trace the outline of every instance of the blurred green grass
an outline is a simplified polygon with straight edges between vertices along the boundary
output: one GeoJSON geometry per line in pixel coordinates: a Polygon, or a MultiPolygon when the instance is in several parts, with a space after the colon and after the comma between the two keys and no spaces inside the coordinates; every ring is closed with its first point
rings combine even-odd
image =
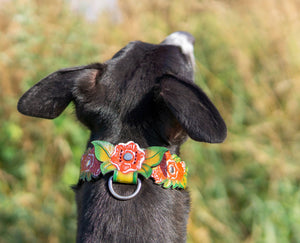
{"type": "Polygon", "coordinates": [[[112,20],[106,12],[95,22],[88,22],[80,15],[70,11],[67,2],[56,0],[47,3],[37,0],[2,1],[0,8],[0,163],[0,242],[74,242],[76,231],[76,212],[74,196],[70,186],[76,183],[79,173],[79,161],[89,135],[87,130],[76,121],[71,105],[59,118],[52,121],[25,117],[16,112],[16,103],[21,94],[43,77],[60,68],[107,60],[127,42],[138,39],[149,42],[160,42],[167,34],[181,29],[191,32],[196,38],[195,52],[196,58],[196,81],[216,104],[228,125],[228,139],[221,145],[201,144],[190,140],[182,147],[182,156],[190,166],[189,183],[192,199],[192,208],[188,228],[188,242],[215,242],[300,243],[300,118],[298,114],[300,106],[300,29],[299,2],[295,0],[280,2],[274,0],[256,1],[199,1],[127,0],[118,2],[122,16],[120,23],[112,20]]]}

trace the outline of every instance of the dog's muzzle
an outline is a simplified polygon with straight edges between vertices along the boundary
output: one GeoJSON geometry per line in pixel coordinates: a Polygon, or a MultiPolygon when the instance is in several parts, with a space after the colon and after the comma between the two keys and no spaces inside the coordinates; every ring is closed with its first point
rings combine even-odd
{"type": "Polygon", "coordinates": [[[189,57],[194,69],[195,65],[194,48],[195,39],[190,33],[182,31],[177,31],[179,32],[175,32],[166,37],[164,41],[160,43],[162,44],[160,45],[173,45],[178,46],[180,47],[183,54],[189,57]]]}

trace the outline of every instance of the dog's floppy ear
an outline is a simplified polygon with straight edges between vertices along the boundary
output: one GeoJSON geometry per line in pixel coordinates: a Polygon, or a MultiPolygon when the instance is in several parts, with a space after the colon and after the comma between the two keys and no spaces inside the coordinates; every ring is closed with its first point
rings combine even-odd
{"type": "Polygon", "coordinates": [[[160,94],[170,110],[177,119],[183,128],[192,139],[199,141],[213,143],[220,143],[226,138],[227,132],[226,125],[217,109],[202,90],[192,82],[177,78],[173,76],[168,75],[161,78],[161,92],[160,94]]]}
{"type": "Polygon", "coordinates": [[[62,112],[73,99],[72,90],[77,80],[84,81],[88,82],[95,81],[99,71],[102,70],[102,64],[93,64],[84,66],[61,69],[51,74],[40,81],[26,92],[20,99],[18,103],[18,109],[22,114],[30,116],[51,119],[55,118],[61,114],[62,112]]]}

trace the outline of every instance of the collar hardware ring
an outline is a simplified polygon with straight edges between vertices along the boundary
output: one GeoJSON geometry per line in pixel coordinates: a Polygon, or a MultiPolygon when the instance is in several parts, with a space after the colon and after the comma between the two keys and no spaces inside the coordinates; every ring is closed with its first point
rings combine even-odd
{"type": "Polygon", "coordinates": [[[129,200],[135,197],[139,192],[141,188],[141,181],[138,177],[137,180],[137,187],[134,193],[130,195],[126,196],[119,195],[119,194],[114,191],[113,186],[113,176],[111,176],[108,181],[108,187],[110,192],[116,199],[123,200],[129,200]]]}

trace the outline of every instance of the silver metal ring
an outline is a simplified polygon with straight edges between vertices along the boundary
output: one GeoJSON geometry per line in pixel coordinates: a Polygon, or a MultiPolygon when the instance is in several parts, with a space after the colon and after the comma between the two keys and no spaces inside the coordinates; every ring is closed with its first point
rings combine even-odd
{"type": "Polygon", "coordinates": [[[111,176],[108,181],[108,187],[111,194],[116,198],[120,200],[127,200],[131,199],[136,196],[139,192],[141,188],[141,182],[139,178],[137,178],[138,182],[137,187],[134,193],[130,195],[126,196],[123,196],[116,193],[113,188],[113,176],[111,176]]]}

